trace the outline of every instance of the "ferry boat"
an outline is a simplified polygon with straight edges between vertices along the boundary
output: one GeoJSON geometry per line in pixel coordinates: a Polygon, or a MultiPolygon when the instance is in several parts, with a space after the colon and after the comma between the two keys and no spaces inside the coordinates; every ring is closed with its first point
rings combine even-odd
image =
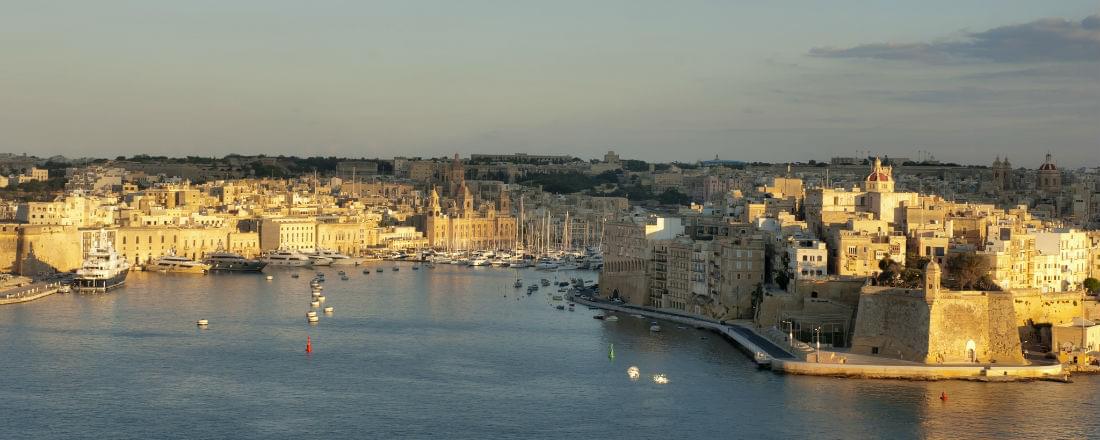
{"type": "MultiPolygon", "coordinates": [[[[215,271],[255,272],[261,271],[268,263],[254,259],[248,259],[237,253],[225,251],[217,251],[207,255],[203,262],[210,265],[210,270],[215,271]]],[[[293,274],[292,277],[297,277],[299,274],[293,274]]]]}
{"type": "Polygon", "coordinates": [[[146,263],[145,268],[146,271],[155,271],[169,273],[181,273],[204,274],[209,270],[211,265],[191,260],[185,257],[173,255],[172,252],[146,263]]]}
{"type": "Polygon", "coordinates": [[[311,262],[309,257],[303,254],[297,252],[286,250],[280,250],[267,254],[259,260],[271,266],[295,266],[293,267],[309,266],[311,262]]]}
{"type": "Polygon", "coordinates": [[[130,264],[119,256],[106,236],[105,232],[101,231],[100,235],[92,247],[82,265],[76,272],[74,283],[76,290],[82,292],[104,292],[117,287],[123,285],[127,277],[130,264]]]}

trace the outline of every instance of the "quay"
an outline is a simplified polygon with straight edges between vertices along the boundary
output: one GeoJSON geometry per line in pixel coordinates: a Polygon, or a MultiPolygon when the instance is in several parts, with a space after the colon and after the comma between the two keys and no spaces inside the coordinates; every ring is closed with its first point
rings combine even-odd
{"type": "Polygon", "coordinates": [[[778,345],[758,334],[749,327],[741,324],[725,322],[710,319],[655,310],[650,308],[621,304],[613,304],[601,301],[585,300],[570,294],[569,300],[580,304],[628,314],[637,314],[651,318],[664,320],[711,330],[722,335],[730,341],[737,347],[750,356],[757,365],[764,368],[770,368],[775,359],[794,360],[796,357],[778,345]]]}
{"type": "Polygon", "coordinates": [[[58,279],[54,280],[32,282],[28,284],[14,286],[0,290],[0,305],[14,304],[32,301],[38,299],[57,293],[62,285],[70,284],[70,281],[63,279],[58,279]]]}
{"type": "Polygon", "coordinates": [[[635,314],[711,330],[723,335],[737,347],[750,356],[759,367],[771,369],[775,373],[865,379],[927,380],[966,380],[990,382],[1005,382],[1043,380],[1068,382],[1068,373],[1060,363],[1021,365],[971,364],[953,364],[937,365],[829,351],[813,351],[803,344],[802,350],[788,349],[759,333],[748,323],[721,321],[624,304],[616,304],[594,300],[585,300],[570,294],[570,301],[607,310],[628,314],[635,314]]]}

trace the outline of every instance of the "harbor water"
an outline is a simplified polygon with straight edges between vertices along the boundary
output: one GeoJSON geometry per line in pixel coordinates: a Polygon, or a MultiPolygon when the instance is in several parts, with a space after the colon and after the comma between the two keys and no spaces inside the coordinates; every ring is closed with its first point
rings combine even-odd
{"type": "Polygon", "coordinates": [[[327,274],[322,307],[310,309],[309,280],[318,269],[266,269],[271,281],[260,274],[173,275],[133,272],[124,287],[106,294],[55,295],[32,302],[0,307],[0,439],[293,438],[828,438],[1094,438],[1100,435],[1095,395],[1100,389],[1098,377],[1076,377],[1071,384],[1044,382],[998,384],[966,382],[918,382],[786,376],[758,369],[749,358],[716,334],[663,322],[661,332],[651,332],[649,320],[623,315],[615,322],[591,319],[598,312],[579,305],[575,311],[555,309],[556,285],[526,295],[526,286],[543,278],[560,281],[579,276],[595,279],[594,272],[552,272],[443,265],[415,270],[408,263],[381,263],[346,268],[349,280],[341,280],[336,267],[319,269],[327,274]],[[318,311],[319,323],[307,324],[306,311],[318,311]],[[524,279],[524,288],[512,287],[517,274],[524,279]],[[198,319],[210,320],[206,328],[195,326],[198,319]],[[313,353],[304,351],[309,336],[313,353]]]}

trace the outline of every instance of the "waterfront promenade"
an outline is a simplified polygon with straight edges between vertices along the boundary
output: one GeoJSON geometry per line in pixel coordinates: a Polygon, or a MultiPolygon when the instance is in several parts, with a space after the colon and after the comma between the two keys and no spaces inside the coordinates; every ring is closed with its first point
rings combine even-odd
{"type": "Polygon", "coordinates": [[[60,287],[71,282],[67,279],[55,279],[32,282],[28,284],[13,286],[0,290],[0,305],[21,303],[36,300],[53,294],[58,292],[60,287]]]}
{"type": "Polygon", "coordinates": [[[586,300],[571,295],[570,300],[580,304],[623,313],[640,315],[693,326],[699,328],[706,328],[721,334],[733,342],[740,349],[750,355],[757,364],[764,367],[770,367],[774,359],[785,359],[794,360],[796,357],[778,345],[761,336],[745,325],[734,323],[728,323],[710,319],[660,311],[651,308],[622,304],[616,304],[600,301],[586,300]]]}

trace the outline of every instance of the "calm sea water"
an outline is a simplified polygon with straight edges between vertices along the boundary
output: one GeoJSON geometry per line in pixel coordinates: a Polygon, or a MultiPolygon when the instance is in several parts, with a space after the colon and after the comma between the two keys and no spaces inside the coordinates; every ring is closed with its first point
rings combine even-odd
{"type": "MultiPolygon", "coordinates": [[[[0,439],[120,438],[631,438],[1096,438],[1100,436],[1099,379],[1085,376],[1072,384],[870,381],[784,376],[761,370],[726,341],[710,333],[666,323],[661,334],[648,332],[648,321],[625,316],[618,322],[595,321],[587,307],[571,312],[554,310],[544,288],[529,297],[511,286],[517,270],[439,266],[435,269],[390,271],[362,275],[361,268],[348,268],[351,280],[342,282],[331,268],[324,293],[336,312],[315,325],[306,324],[311,270],[271,270],[272,282],[258,275],[178,276],[134,273],[125,288],[103,295],[56,295],[30,303],[0,307],[0,439]],[[210,328],[200,331],[193,322],[209,318],[210,328]],[[306,337],[312,337],[314,353],[304,354],[306,337]],[[616,358],[608,360],[608,344],[615,344],[616,358]],[[627,373],[631,366],[641,373],[635,381],[627,373]],[[937,399],[942,390],[950,395],[946,403],[937,399]],[[653,375],[664,375],[668,383],[657,383],[653,375]]],[[[518,273],[527,281],[594,273],[548,274],[526,269],[518,273]]]]}

